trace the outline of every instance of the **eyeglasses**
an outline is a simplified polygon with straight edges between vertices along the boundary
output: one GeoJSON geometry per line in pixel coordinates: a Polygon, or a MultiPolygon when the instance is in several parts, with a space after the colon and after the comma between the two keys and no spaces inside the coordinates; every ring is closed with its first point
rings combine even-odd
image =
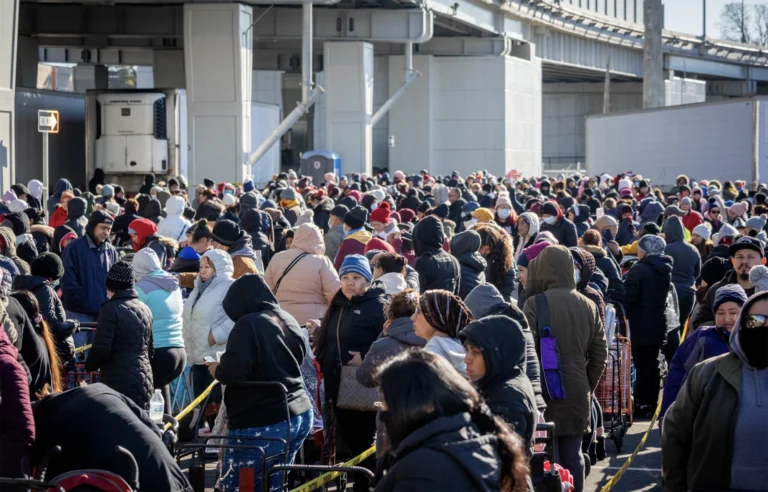
{"type": "Polygon", "coordinates": [[[745,324],[748,329],[751,329],[763,327],[768,323],[768,316],[760,315],[748,315],[746,319],[746,323],[745,324]]]}
{"type": "Polygon", "coordinates": [[[710,210],[710,215],[719,215],[720,213],[720,211],[718,210],[710,210]]]}

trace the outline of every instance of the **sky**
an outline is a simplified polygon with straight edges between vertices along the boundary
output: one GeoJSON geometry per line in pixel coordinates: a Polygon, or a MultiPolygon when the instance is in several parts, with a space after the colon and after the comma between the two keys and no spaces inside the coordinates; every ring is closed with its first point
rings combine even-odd
{"type": "MultiPolygon", "coordinates": [[[[665,28],[671,30],[684,33],[698,35],[702,35],[702,14],[703,0],[663,0],[665,12],[665,28]]],[[[719,21],[719,17],[724,5],[738,0],[706,0],[707,26],[707,37],[720,37],[719,21]]],[[[760,3],[764,4],[768,2],[751,1],[745,0],[745,5],[752,5],[760,3]]]]}

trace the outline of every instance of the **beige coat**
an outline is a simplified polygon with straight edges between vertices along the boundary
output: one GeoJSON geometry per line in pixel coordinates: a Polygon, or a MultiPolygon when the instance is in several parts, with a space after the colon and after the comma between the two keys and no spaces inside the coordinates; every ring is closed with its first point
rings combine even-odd
{"type": "Polygon", "coordinates": [[[300,325],[304,325],[309,319],[322,319],[331,300],[340,288],[339,278],[330,260],[324,255],[325,249],[322,232],[313,224],[302,224],[296,231],[291,248],[272,257],[264,275],[265,280],[276,296],[282,308],[293,316],[300,325]],[[281,281],[279,289],[275,292],[276,285],[286,269],[295,258],[305,252],[310,254],[299,261],[281,281]]]}

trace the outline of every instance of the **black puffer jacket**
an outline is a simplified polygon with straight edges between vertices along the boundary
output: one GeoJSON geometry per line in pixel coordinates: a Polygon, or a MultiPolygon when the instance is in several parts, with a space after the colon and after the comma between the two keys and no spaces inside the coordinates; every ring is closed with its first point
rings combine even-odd
{"type": "Polygon", "coordinates": [[[576,227],[572,222],[564,217],[559,217],[557,221],[554,224],[550,225],[542,221],[540,228],[540,232],[550,232],[558,240],[559,244],[568,247],[572,247],[577,246],[578,238],[576,227]]]}
{"type": "Polygon", "coordinates": [[[128,289],[117,293],[102,304],[99,314],[96,335],[85,365],[87,371],[101,370],[101,382],[123,394],[135,402],[140,407],[148,411],[153,389],[153,380],[150,362],[154,354],[152,331],[152,314],[148,307],[138,299],[136,290],[128,289]]]}
{"type": "Polygon", "coordinates": [[[325,197],[320,204],[314,207],[313,223],[326,234],[330,228],[329,223],[331,212],[334,206],[334,203],[332,199],[325,197]]]}
{"type": "Polygon", "coordinates": [[[262,212],[255,208],[252,208],[245,211],[241,214],[241,218],[240,227],[251,237],[252,243],[252,249],[255,251],[261,251],[261,256],[264,267],[267,267],[272,256],[272,252],[268,237],[263,230],[264,219],[262,217],[262,212]]]}
{"type": "Polygon", "coordinates": [[[421,292],[433,289],[443,289],[453,293],[458,293],[460,282],[460,270],[458,261],[442,249],[445,238],[443,225],[435,216],[427,216],[418,223],[414,229],[413,234],[414,252],[418,258],[414,266],[419,275],[421,292]]]}
{"type": "Polygon", "coordinates": [[[85,215],[87,207],[87,201],[81,197],[74,197],[67,204],[67,221],[63,224],[69,227],[81,238],[85,233],[85,229],[88,223],[88,219],[85,215]]]}
{"type": "Polygon", "coordinates": [[[667,329],[667,324],[665,312],[667,297],[670,287],[673,268],[672,264],[673,260],[668,256],[653,255],[645,257],[634,264],[628,273],[625,285],[626,293],[624,305],[631,328],[631,341],[633,345],[652,345],[661,346],[666,339],[667,329]]]}
{"type": "Polygon", "coordinates": [[[485,270],[487,266],[486,261],[478,251],[482,243],[481,236],[476,232],[471,230],[462,232],[454,236],[451,241],[451,254],[458,260],[460,267],[460,282],[459,295],[463,300],[476,286],[486,283],[485,270]]]}
{"type": "Polygon", "coordinates": [[[472,422],[469,413],[462,413],[451,416],[439,418],[428,423],[410,434],[383,460],[375,478],[374,490],[377,492],[401,490],[408,491],[483,491],[500,490],[501,470],[500,458],[496,450],[496,438],[492,436],[483,436],[472,422]]]}
{"type": "Polygon", "coordinates": [[[346,365],[354,357],[348,353],[352,351],[358,351],[364,360],[367,353],[373,343],[381,334],[385,320],[384,309],[387,299],[384,288],[378,284],[374,284],[363,295],[354,297],[349,301],[340,289],[332,300],[316,336],[316,345],[315,352],[325,378],[326,398],[335,401],[338,391],[342,364],[346,365]],[[341,346],[337,345],[337,338],[341,346]],[[341,362],[338,360],[341,353],[341,362]]]}
{"type": "Polygon", "coordinates": [[[526,360],[526,341],[521,325],[503,315],[493,315],[469,323],[458,335],[463,344],[468,343],[479,349],[482,353],[486,371],[484,376],[475,382],[493,413],[503,418],[520,436],[528,447],[532,447],[537,415],[536,402],[532,386],[524,371],[526,360]]]}
{"type": "Polygon", "coordinates": [[[27,290],[33,293],[39,303],[41,315],[50,328],[55,338],[57,351],[62,367],[69,367],[74,361],[74,352],[75,348],[72,333],[79,327],[79,322],[66,319],[66,314],[61,301],[50,283],[45,278],[29,275],[19,275],[13,281],[13,290],[27,290]]]}
{"type": "Polygon", "coordinates": [[[608,282],[608,288],[606,298],[606,302],[612,302],[623,303],[625,296],[625,284],[621,277],[619,268],[614,260],[609,256],[607,251],[597,246],[586,246],[584,249],[594,256],[596,268],[602,272],[608,282]]]}

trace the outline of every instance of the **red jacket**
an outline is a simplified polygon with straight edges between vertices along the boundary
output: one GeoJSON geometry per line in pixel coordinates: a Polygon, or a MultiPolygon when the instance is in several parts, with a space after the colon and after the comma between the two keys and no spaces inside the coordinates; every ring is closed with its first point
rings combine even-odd
{"type": "Polygon", "coordinates": [[[55,228],[65,224],[67,220],[67,210],[62,206],[57,206],[49,222],[49,226],[55,228]]]}
{"type": "Polygon", "coordinates": [[[33,444],[35,439],[35,423],[30,401],[30,388],[26,372],[17,359],[17,351],[11,342],[2,326],[0,326],[0,392],[2,399],[0,406],[0,456],[0,476],[7,477],[22,477],[21,461],[33,444]]]}
{"type": "Polygon", "coordinates": [[[338,273],[346,256],[352,254],[364,255],[366,245],[372,238],[371,234],[365,230],[362,229],[345,237],[342,242],[337,253],[334,263],[334,267],[338,273]]]}
{"type": "Polygon", "coordinates": [[[692,233],[694,228],[699,224],[703,223],[703,218],[699,213],[692,210],[688,210],[690,211],[684,216],[682,218],[683,225],[692,233]]]}

